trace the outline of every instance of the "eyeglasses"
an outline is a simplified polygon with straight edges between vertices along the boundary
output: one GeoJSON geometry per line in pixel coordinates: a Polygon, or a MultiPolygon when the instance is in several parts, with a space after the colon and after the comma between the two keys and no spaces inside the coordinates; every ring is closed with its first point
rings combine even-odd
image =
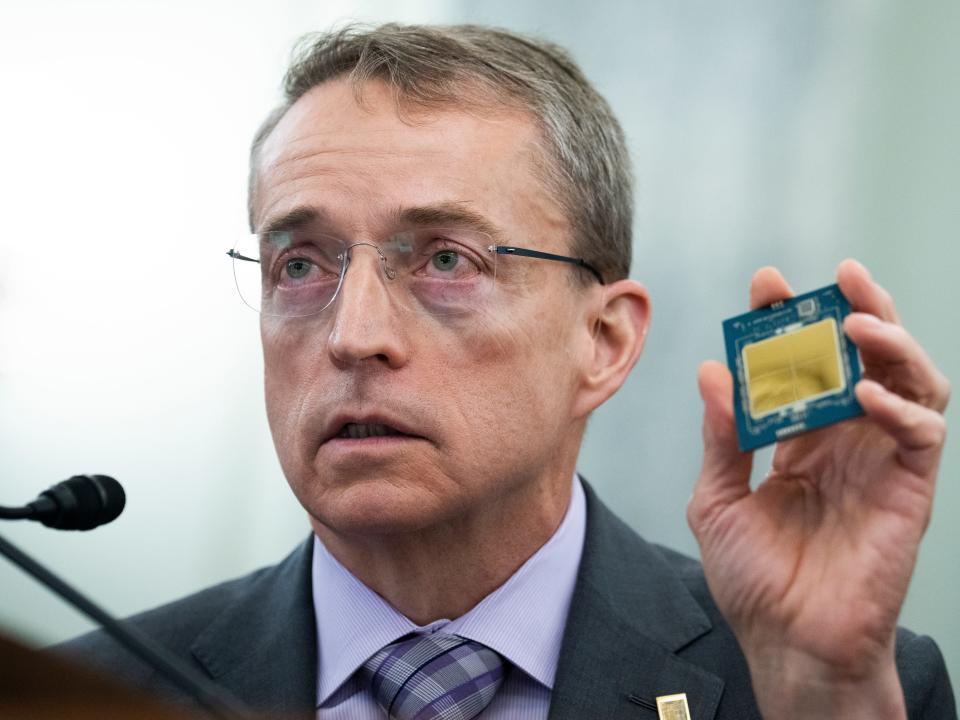
{"type": "Polygon", "coordinates": [[[488,234],[474,230],[424,227],[394,233],[378,244],[363,242],[348,243],[337,237],[299,230],[274,231],[247,236],[226,253],[233,259],[234,276],[241,298],[248,306],[264,315],[280,317],[302,317],[321,313],[333,304],[340,292],[350,265],[357,262],[358,250],[369,250],[381,268],[393,302],[403,308],[436,316],[464,315],[476,312],[491,302],[497,282],[499,256],[510,255],[563,262],[585,269],[604,285],[602,274],[582,259],[518,247],[495,245],[488,234]]]}

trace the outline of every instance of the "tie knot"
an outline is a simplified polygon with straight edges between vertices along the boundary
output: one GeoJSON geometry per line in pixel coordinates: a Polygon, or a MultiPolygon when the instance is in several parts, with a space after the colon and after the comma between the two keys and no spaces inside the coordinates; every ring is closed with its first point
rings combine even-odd
{"type": "Polygon", "coordinates": [[[503,661],[497,653],[481,644],[453,634],[436,633],[408,638],[386,646],[365,663],[364,670],[370,681],[373,696],[391,720],[469,720],[479,714],[491,701],[504,676],[503,661]]]}

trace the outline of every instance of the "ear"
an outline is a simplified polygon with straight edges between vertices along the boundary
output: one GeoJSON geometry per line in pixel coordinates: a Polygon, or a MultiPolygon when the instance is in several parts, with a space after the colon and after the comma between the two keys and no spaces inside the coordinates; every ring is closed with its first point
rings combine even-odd
{"type": "Polygon", "coordinates": [[[650,299],[645,287],[636,281],[625,279],[603,287],[604,292],[599,314],[595,316],[591,348],[584,358],[579,389],[573,410],[575,417],[584,417],[602,404],[622,386],[641,354],[650,322],[650,299]]]}

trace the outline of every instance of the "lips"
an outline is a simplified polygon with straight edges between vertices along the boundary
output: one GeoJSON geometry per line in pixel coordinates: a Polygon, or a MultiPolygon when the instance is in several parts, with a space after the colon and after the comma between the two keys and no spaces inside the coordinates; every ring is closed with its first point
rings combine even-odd
{"type": "Polygon", "coordinates": [[[346,423],[335,437],[341,439],[361,439],[371,437],[377,437],[407,435],[394,428],[386,424],[374,423],[346,423]]]}
{"type": "Polygon", "coordinates": [[[382,416],[354,416],[347,414],[339,414],[326,425],[323,437],[325,443],[334,440],[359,440],[388,437],[426,439],[408,424],[390,417],[382,416]]]}

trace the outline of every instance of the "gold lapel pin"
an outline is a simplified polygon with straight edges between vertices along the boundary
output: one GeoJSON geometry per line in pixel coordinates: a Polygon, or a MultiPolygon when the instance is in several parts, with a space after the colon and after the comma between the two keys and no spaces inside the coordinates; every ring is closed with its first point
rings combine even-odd
{"type": "Polygon", "coordinates": [[[691,720],[686,694],[681,693],[657,697],[656,701],[659,720],[691,720]]]}

